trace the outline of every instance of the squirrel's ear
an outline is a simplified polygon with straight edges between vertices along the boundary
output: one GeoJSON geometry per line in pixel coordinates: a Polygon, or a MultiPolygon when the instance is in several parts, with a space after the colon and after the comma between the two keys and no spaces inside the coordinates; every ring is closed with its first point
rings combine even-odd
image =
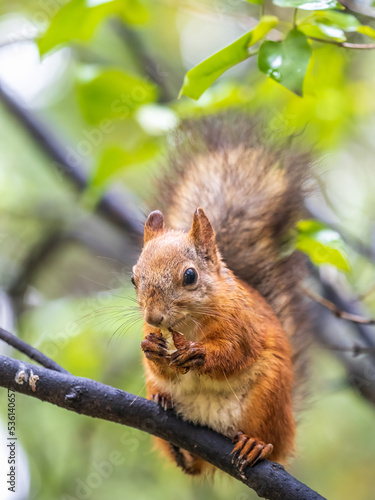
{"type": "Polygon", "coordinates": [[[157,210],[150,213],[145,223],[144,230],[144,244],[158,235],[164,231],[164,219],[163,214],[157,210]]]}
{"type": "Polygon", "coordinates": [[[214,230],[207,216],[202,208],[197,208],[194,214],[193,219],[192,226],[189,235],[193,241],[196,248],[198,252],[203,253],[205,257],[215,263],[217,262],[217,256],[216,239],[214,230]]]}

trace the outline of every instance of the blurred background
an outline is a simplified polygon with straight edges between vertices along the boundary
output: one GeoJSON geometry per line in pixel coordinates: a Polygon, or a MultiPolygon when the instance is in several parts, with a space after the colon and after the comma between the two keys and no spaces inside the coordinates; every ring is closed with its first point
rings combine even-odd
{"type": "MultiPolygon", "coordinates": [[[[347,244],[351,271],[344,273],[328,265],[315,270],[317,289],[344,309],[369,317],[375,316],[374,258],[375,186],[375,51],[367,50],[350,51],[336,45],[316,43],[304,83],[304,98],[296,95],[258,71],[255,57],[229,70],[197,101],[184,97],[177,99],[185,72],[256,25],[259,6],[245,1],[143,0],[123,1],[120,14],[114,15],[113,1],[1,0],[0,15],[0,325],[15,333],[77,376],[89,377],[144,397],[145,387],[139,344],[142,337],[140,315],[132,311],[134,296],[129,274],[139,252],[138,235],[152,187],[166,151],[180,139],[172,131],[181,120],[234,108],[265,116],[270,131],[285,135],[301,132],[307,148],[316,150],[321,192],[308,200],[311,213],[340,232],[347,244]]],[[[149,435],[124,427],[80,416],[27,397],[17,396],[18,483],[17,494],[9,493],[0,481],[1,499],[149,499],[251,499],[257,496],[247,487],[219,474],[210,482],[193,481],[155,454],[149,435]]],[[[330,500],[351,499],[374,500],[375,438],[375,351],[354,356],[353,345],[375,346],[375,329],[343,321],[318,306],[315,318],[320,331],[312,348],[311,396],[299,427],[297,456],[289,468],[291,473],[330,500]]],[[[372,27],[375,10],[369,4],[350,2],[349,9],[372,27]]],[[[0,436],[5,436],[7,391],[0,388],[0,436]]],[[[266,3],[266,11],[290,22],[292,11],[266,3]]],[[[0,352],[22,358],[4,344],[0,352]]],[[[0,471],[5,469],[4,446],[0,451],[0,471]]]]}

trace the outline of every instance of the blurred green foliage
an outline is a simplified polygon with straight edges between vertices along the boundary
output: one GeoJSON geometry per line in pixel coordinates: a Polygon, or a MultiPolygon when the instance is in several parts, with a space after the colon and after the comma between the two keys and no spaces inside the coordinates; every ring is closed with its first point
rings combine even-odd
{"type": "Polygon", "coordinates": [[[325,224],[315,220],[303,220],[298,223],[297,231],[298,233],[296,247],[301,251],[309,255],[313,263],[319,265],[326,264],[330,264],[341,270],[350,271],[350,265],[348,259],[348,250],[340,235],[325,224]]]}
{"type": "Polygon", "coordinates": [[[124,119],[132,115],[138,107],[155,101],[157,96],[157,90],[155,86],[146,80],[126,73],[115,68],[111,69],[107,68],[89,67],[86,66],[81,69],[77,76],[77,90],[80,107],[84,116],[89,123],[93,125],[99,124],[103,119],[124,119]]]}
{"type": "MultiPolygon", "coordinates": [[[[366,244],[370,244],[375,207],[374,143],[374,51],[348,50],[339,45],[315,42],[309,36],[335,42],[366,43],[366,37],[374,38],[373,21],[342,10],[335,0],[301,1],[277,0],[264,6],[261,1],[113,1],[86,0],[38,2],[4,0],[0,6],[0,33],[6,42],[31,35],[38,39],[36,44],[0,47],[0,80],[8,77],[10,85],[24,81],[24,97],[31,112],[47,120],[64,145],[68,160],[87,171],[90,182],[82,196],[74,191],[56,166],[50,162],[9,113],[0,107],[0,186],[1,286],[6,287],[14,280],[34,246],[53,229],[62,228],[71,234],[84,231],[115,253],[109,258],[100,258],[101,250],[68,240],[43,262],[26,293],[27,307],[20,316],[18,327],[20,335],[76,375],[90,377],[141,396],[145,393],[140,351],[141,324],[134,308],[134,292],[127,287],[135,257],[123,241],[102,225],[94,225],[90,209],[114,181],[127,187],[142,206],[146,204],[166,146],[172,147],[179,138],[171,131],[180,120],[237,107],[265,120],[270,133],[280,136],[303,133],[300,143],[326,156],[320,171],[324,184],[320,201],[338,224],[366,244]],[[27,66],[39,49],[45,72],[27,66]],[[9,71],[6,58],[11,58],[18,72],[9,71]]],[[[144,433],[69,413],[28,398],[17,397],[18,436],[27,453],[32,475],[32,499],[43,500],[77,498],[85,491],[90,499],[115,498],[250,499],[256,496],[241,484],[220,476],[208,484],[192,481],[151,451],[151,438],[144,433]]],[[[299,452],[290,471],[329,499],[355,498],[359,500],[374,499],[372,471],[375,464],[375,438],[373,434],[373,409],[340,382],[346,378],[341,367],[324,351],[315,352],[312,380],[313,401],[299,429],[299,452]]],[[[336,232],[306,220],[298,227],[297,245],[315,258],[324,252],[323,262],[348,270],[348,255],[336,232]]],[[[341,273],[342,286],[364,295],[369,314],[375,315],[374,266],[365,258],[350,251],[351,273],[341,273]]],[[[5,405],[0,405],[0,413],[5,416],[5,405]]]]}
{"type": "Polygon", "coordinates": [[[235,65],[243,61],[249,57],[249,48],[255,44],[265,36],[271,29],[277,25],[278,19],[274,16],[263,16],[256,27],[231,44],[204,61],[186,73],[183,85],[180,92],[180,96],[185,95],[197,100],[203,93],[220,76],[226,71],[235,65]]]}
{"type": "Polygon", "coordinates": [[[41,55],[62,44],[74,41],[83,41],[88,40],[92,37],[97,26],[104,19],[108,16],[116,15],[123,19],[126,23],[133,23],[137,24],[147,21],[148,16],[146,8],[137,0],[73,0],[68,2],[60,8],[49,24],[48,28],[38,41],[38,45],[41,55]]]}
{"type": "Polygon", "coordinates": [[[373,37],[374,32],[371,27],[362,25],[359,20],[352,15],[343,14],[332,9],[344,9],[336,0],[323,0],[316,2],[308,2],[301,0],[274,0],[274,4],[281,7],[294,8],[294,17],[285,38],[280,41],[263,41],[260,45],[259,50],[252,51],[246,50],[265,37],[271,29],[276,27],[279,23],[279,19],[274,16],[262,16],[256,28],[233,43],[201,63],[195,68],[187,73],[181,93],[197,99],[207,87],[229,68],[245,59],[258,53],[258,68],[269,77],[281,84],[298,95],[302,94],[303,83],[312,52],[312,48],[308,41],[308,37],[324,43],[334,43],[346,41],[344,31],[349,32],[355,31],[373,37]],[[298,9],[316,12],[306,17],[301,22],[297,22],[298,9]]]}

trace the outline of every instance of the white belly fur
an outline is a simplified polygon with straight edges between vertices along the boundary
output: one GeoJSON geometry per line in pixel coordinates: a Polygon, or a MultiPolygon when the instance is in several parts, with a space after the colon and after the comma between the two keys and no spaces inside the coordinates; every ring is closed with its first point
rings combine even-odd
{"type": "Polygon", "coordinates": [[[174,383],[161,378],[157,378],[158,385],[162,391],[172,396],[174,410],[185,419],[198,424],[207,426],[222,434],[232,437],[241,429],[239,427],[245,398],[249,392],[250,384],[245,382],[243,377],[241,377],[241,382],[230,380],[217,381],[205,375],[200,376],[193,372],[182,375],[174,383]]]}

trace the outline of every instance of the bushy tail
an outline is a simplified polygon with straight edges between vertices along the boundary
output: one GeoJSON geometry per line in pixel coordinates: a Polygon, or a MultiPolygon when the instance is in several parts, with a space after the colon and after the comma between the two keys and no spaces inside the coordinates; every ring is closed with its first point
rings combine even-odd
{"type": "Polygon", "coordinates": [[[185,122],[177,132],[175,138],[175,147],[170,151],[168,167],[158,184],[158,199],[153,208],[163,210],[168,226],[180,230],[190,229],[193,211],[199,206],[205,210],[216,232],[218,246],[228,267],[239,277],[258,290],[272,306],[289,336],[294,350],[294,362],[297,381],[303,379],[304,359],[302,354],[306,349],[306,309],[303,305],[303,298],[298,286],[303,276],[303,257],[295,252],[291,252],[291,244],[297,221],[303,217],[306,180],[309,174],[309,155],[292,151],[290,147],[277,145],[265,139],[261,129],[245,115],[223,115],[185,122]]]}

